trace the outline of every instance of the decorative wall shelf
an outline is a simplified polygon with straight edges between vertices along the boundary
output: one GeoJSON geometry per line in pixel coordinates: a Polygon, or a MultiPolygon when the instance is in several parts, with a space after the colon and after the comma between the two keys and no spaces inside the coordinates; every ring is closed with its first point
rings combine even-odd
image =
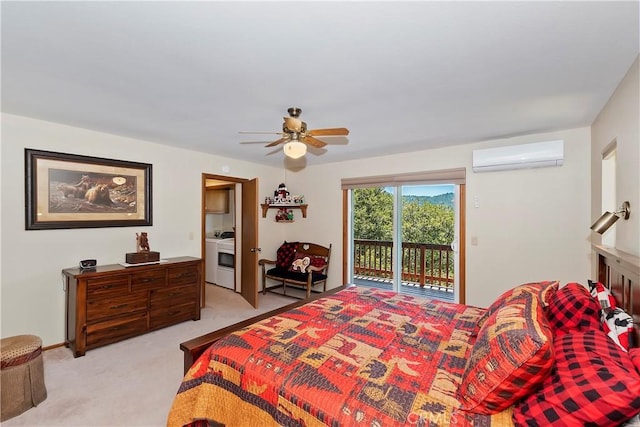
{"type": "Polygon", "coordinates": [[[269,209],[279,209],[283,208],[292,209],[300,209],[302,213],[303,218],[306,218],[307,214],[307,204],[292,204],[288,205],[278,204],[261,204],[262,212],[262,217],[266,219],[266,215],[269,209]]]}

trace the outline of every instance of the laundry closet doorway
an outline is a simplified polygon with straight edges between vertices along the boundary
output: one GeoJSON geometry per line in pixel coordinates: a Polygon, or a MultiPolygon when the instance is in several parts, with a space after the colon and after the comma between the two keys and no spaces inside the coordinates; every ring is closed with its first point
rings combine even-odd
{"type": "Polygon", "coordinates": [[[217,248],[222,242],[226,253],[233,252],[233,278],[224,275],[225,282],[219,285],[238,291],[251,305],[257,308],[257,258],[258,214],[257,179],[248,179],[209,174],[204,173],[202,177],[202,227],[201,232],[202,240],[201,247],[202,259],[205,260],[201,301],[203,307],[206,302],[206,294],[207,286],[213,286],[218,280],[217,273],[228,273],[229,265],[225,265],[223,269],[217,269],[217,261],[218,257],[217,248]],[[218,271],[211,271],[214,267],[218,271]]]}

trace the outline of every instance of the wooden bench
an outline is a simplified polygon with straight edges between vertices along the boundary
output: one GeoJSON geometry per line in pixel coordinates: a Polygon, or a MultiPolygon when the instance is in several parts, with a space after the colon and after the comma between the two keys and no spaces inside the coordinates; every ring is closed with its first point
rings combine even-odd
{"type": "Polygon", "coordinates": [[[278,260],[259,259],[259,264],[262,270],[263,293],[282,287],[284,291],[276,293],[296,298],[300,298],[294,295],[287,295],[286,290],[287,285],[299,288],[306,289],[306,298],[310,298],[311,292],[318,292],[312,287],[323,284],[322,292],[326,291],[327,274],[331,250],[331,244],[327,247],[307,242],[285,242],[278,250],[278,260]],[[267,280],[272,280],[278,283],[272,286],[267,286],[267,280]]]}

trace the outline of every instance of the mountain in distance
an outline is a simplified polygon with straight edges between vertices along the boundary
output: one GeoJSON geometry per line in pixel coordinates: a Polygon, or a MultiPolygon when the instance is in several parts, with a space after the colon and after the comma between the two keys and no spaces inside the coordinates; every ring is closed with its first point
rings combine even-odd
{"type": "Polygon", "coordinates": [[[443,205],[453,209],[454,205],[454,193],[445,193],[440,195],[432,196],[425,196],[409,195],[403,196],[403,203],[416,203],[421,205],[426,203],[438,205],[443,205]]]}

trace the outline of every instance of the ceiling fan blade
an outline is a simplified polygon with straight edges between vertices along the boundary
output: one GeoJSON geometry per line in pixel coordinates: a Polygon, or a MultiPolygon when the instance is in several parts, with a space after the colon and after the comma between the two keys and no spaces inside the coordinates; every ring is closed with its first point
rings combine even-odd
{"type": "Polygon", "coordinates": [[[277,145],[288,140],[288,137],[283,137],[266,145],[264,146],[267,147],[272,147],[277,145]]]}
{"type": "Polygon", "coordinates": [[[326,143],[311,136],[307,134],[306,136],[302,138],[302,141],[312,146],[317,148],[321,148],[327,145],[326,143]]]}
{"type": "Polygon", "coordinates": [[[292,117],[284,117],[285,124],[288,129],[296,132],[300,132],[302,128],[302,121],[299,119],[292,117]]]}
{"type": "Polygon", "coordinates": [[[240,131],[237,133],[242,134],[270,134],[281,135],[282,133],[282,132],[260,131],[240,131]]]}
{"type": "Polygon", "coordinates": [[[314,129],[307,132],[307,135],[314,136],[341,136],[349,134],[349,130],[345,128],[328,128],[326,129],[314,129]]]}

